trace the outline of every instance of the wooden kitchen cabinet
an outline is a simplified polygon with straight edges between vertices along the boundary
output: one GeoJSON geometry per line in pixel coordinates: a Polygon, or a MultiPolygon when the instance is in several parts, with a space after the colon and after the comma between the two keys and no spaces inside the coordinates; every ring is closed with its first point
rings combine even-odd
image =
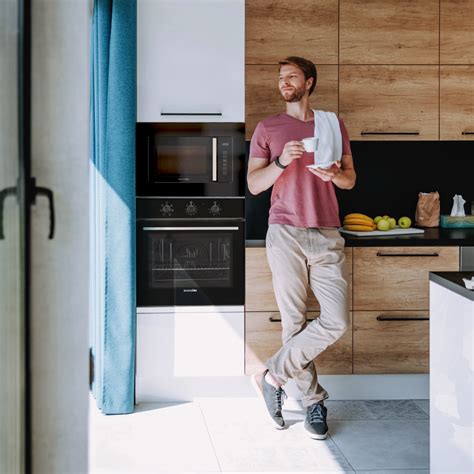
{"type": "Polygon", "coordinates": [[[429,310],[429,271],[459,271],[459,247],[355,247],[353,255],[353,307],[354,311],[367,310],[379,311],[402,310],[429,310]]]}
{"type": "MultiPolygon", "coordinates": [[[[246,137],[250,140],[258,122],[266,117],[285,111],[285,104],[278,89],[278,65],[267,66],[265,65],[246,65],[246,137]]],[[[311,97],[312,107],[323,110],[331,111],[338,113],[338,66],[318,66],[318,78],[316,87],[311,97]]]]}
{"type": "MultiPolygon", "coordinates": [[[[440,66],[440,140],[474,140],[474,65],[469,66],[440,66]]],[[[470,47],[474,48],[474,44],[470,47]]]]}
{"type": "MultiPolygon", "coordinates": [[[[246,343],[245,372],[247,375],[263,371],[265,361],[275,353],[282,345],[280,315],[278,312],[246,312],[246,343]],[[270,321],[271,318],[274,322],[270,321]]],[[[351,325],[343,336],[335,343],[329,347],[319,356],[315,360],[318,374],[352,374],[352,314],[351,316],[351,325]]],[[[318,317],[320,313],[308,313],[308,319],[312,319],[318,317]]]]}
{"type": "Polygon", "coordinates": [[[474,64],[474,0],[440,0],[440,64],[474,64]]]}
{"type": "Polygon", "coordinates": [[[353,374],[386,374],[409,373],[429,373],[429,324],[428,311],[354,311],[353,316],[353,374]]]}
{"type": "Polygon", "coordinates": [[[340,38],[339,49],[339,64],[439,64],[439,0],[341,0],[339,18],[340,38]]]}
{"type": "MultiPolygon", "coordinates": [[[[263,247],[246,248],[246,292],[245,307],[246,311],[278,311],[278,307],[275,299],[272,281],[272,274],[267,262],[266,249],[263,247]]],[[[349,285],[349,304],[352,305],[352,248],[345,248],[346,264],[346,275],[349,285]]],[[[319,304],[310,288],[308,291],[308,310],[320,310],[319,304]]]]}
{"type": "Polygon", "coordinates": [[[246,64],[269,64],[276,65],[280,59],[295,55],[304,57],[311,60],[317,64],[338,64],[338,0],[246,0],[246,16],[245,31],[246,53],[246,64]]]}
{"type": "Polygon", "coordinates": [[[439,136],[438,131],[439,114],[438,110],[439,98],[439,66],[354,66],[344,65],[339,67],[339,114],[348,129],[351,140],[437,140],[439,136]]]}

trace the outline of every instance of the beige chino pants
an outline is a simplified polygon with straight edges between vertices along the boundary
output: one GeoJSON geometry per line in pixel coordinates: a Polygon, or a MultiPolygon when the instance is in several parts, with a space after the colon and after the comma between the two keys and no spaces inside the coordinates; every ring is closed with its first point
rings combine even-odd
{"type": "Polygon", "coordinates": [[[266,238],[267,257],[271,269],[275,296],[281,314],[283,347],[266,362],[267,368],[280,384],[284,385],[289,378],[293,378],[302,396],[303,406],[308,406],[328,398],[328,392],[318,383],[317,372],[313,359],[341,337],[349,327],[348,285],[344,275],[345,258],[344,251],[344,240],[336,228],[300,228],[279,224],[270,224],[266,238]],[[308,286],[312,289],[321,307],[321,316],[308,324],[306,320],[308,286]]]}

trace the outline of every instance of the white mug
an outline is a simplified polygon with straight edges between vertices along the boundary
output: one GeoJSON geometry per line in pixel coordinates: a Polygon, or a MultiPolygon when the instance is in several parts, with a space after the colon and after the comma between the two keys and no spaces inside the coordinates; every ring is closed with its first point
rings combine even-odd
{"type": "Polygon", "coordinates": [[[313,137],[307,137],[309,138],[304,138],[302,141],[306,152],[313,152],[317,150],[318,146],[319,138],[313,137]]]}

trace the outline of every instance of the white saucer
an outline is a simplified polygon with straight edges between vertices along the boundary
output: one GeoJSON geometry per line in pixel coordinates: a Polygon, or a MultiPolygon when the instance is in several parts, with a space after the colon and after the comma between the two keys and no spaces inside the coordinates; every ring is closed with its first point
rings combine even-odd
{"type": "Polygon", "coordinates": [[[337,161],[333,161],[325,163],[320,163],[309,165],[307,165],[308,168],[315,169],[321,168],[322,169],[326,169],[330,167],[338,161],[336,160],[337,161]]]}

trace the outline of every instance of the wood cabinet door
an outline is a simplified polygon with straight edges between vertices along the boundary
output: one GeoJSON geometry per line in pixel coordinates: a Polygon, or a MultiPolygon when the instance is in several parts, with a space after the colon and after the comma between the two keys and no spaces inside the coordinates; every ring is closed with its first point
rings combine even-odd
{"type": "MultiPolygon", "coordinates": [[[[278,311],[278,306],[275,299],[272,281],[272,274],[267,261],[266,249],[261,247],[253,247],[251,248],[246,248],[246,288],[245,305],[246,311],[278,311]]],[[[352,304],[352,248],[345,248],[346,266],[346,277],[349,284],[349,308],[352,304]]],[[[319,305],[311,289],[308,289],[308,310],[320,310],[319,305]]]]}
{"type": "Polygon", "coordinates": [[[347,128],[351,140],[438,140],[439,70],[438,66],[339,66],[339,113],[347,128]]]}
{"type": "MultiPolygon", "coordinates": [[[[247,375],[260,372],[265,369],[264,362],[278,351],[282,344],[280,314],[277,312],[246,312],[245,361],[245,372],[247,375]]],[[[330,346],[321,354],[315,360],[318,374],[352,374],[352,313],[351,315],[351,325],[346,332],[337,342],[330,346]]],[[[308,313],[308,320],[318,317],[320,313],[308,313]]]]}
{"type": "Polygon", "coordinates": [[[340,0],[340,6],[339,25],[340,29],[340,64],[439,64],[439,0],[340,0]]]}
{"type": "Polygon", "coordinates": [[[440,66],[440,138],[443,140],[474,140],[474,65],[470,66],[440,66]]]}
{"type": "MultiPolygon", "coordinates": [[[[261,65],[246,65],[246,137],[250,140],[258,122],[263,119],[269,116],[280,113],[285,111],[285,103],[278,89],[278,65],[269,66],[261,65]]],[[[314,108],[338,113],[338,66],[319,66],[318,64],[317,69],[318,75],[316,88],[311,96],[311,106],[314,108]]]]}
{"type": "Polygon", "coordinates": [[[246,0],[246,29],[245,33],[246,49],[246,64],[277,64],[279,60],[289,56],[302,56],[318,64],[338,64],[338,0],[246,0]]]}
{"type": "Polygon", "coordinates": [[[459,247],[361,247],[354,248],[353,261],[353,310],[362,310],[386,311],[393,310],[429,310],[429,271],[459,271],[459,247]]]}
{"type": "Polygon", "coordinates": [[[379,312],[369,311],[354,311],[353,316],[353,366],[354,374],[389,374],[412,373],[429,373],[429,325],[428,312],[390,311],[379,312]]]}
{"type": "Polygon", "coordinates": [[[440,64],[474,64],[474,0],[440,0],[440,64]]]}

